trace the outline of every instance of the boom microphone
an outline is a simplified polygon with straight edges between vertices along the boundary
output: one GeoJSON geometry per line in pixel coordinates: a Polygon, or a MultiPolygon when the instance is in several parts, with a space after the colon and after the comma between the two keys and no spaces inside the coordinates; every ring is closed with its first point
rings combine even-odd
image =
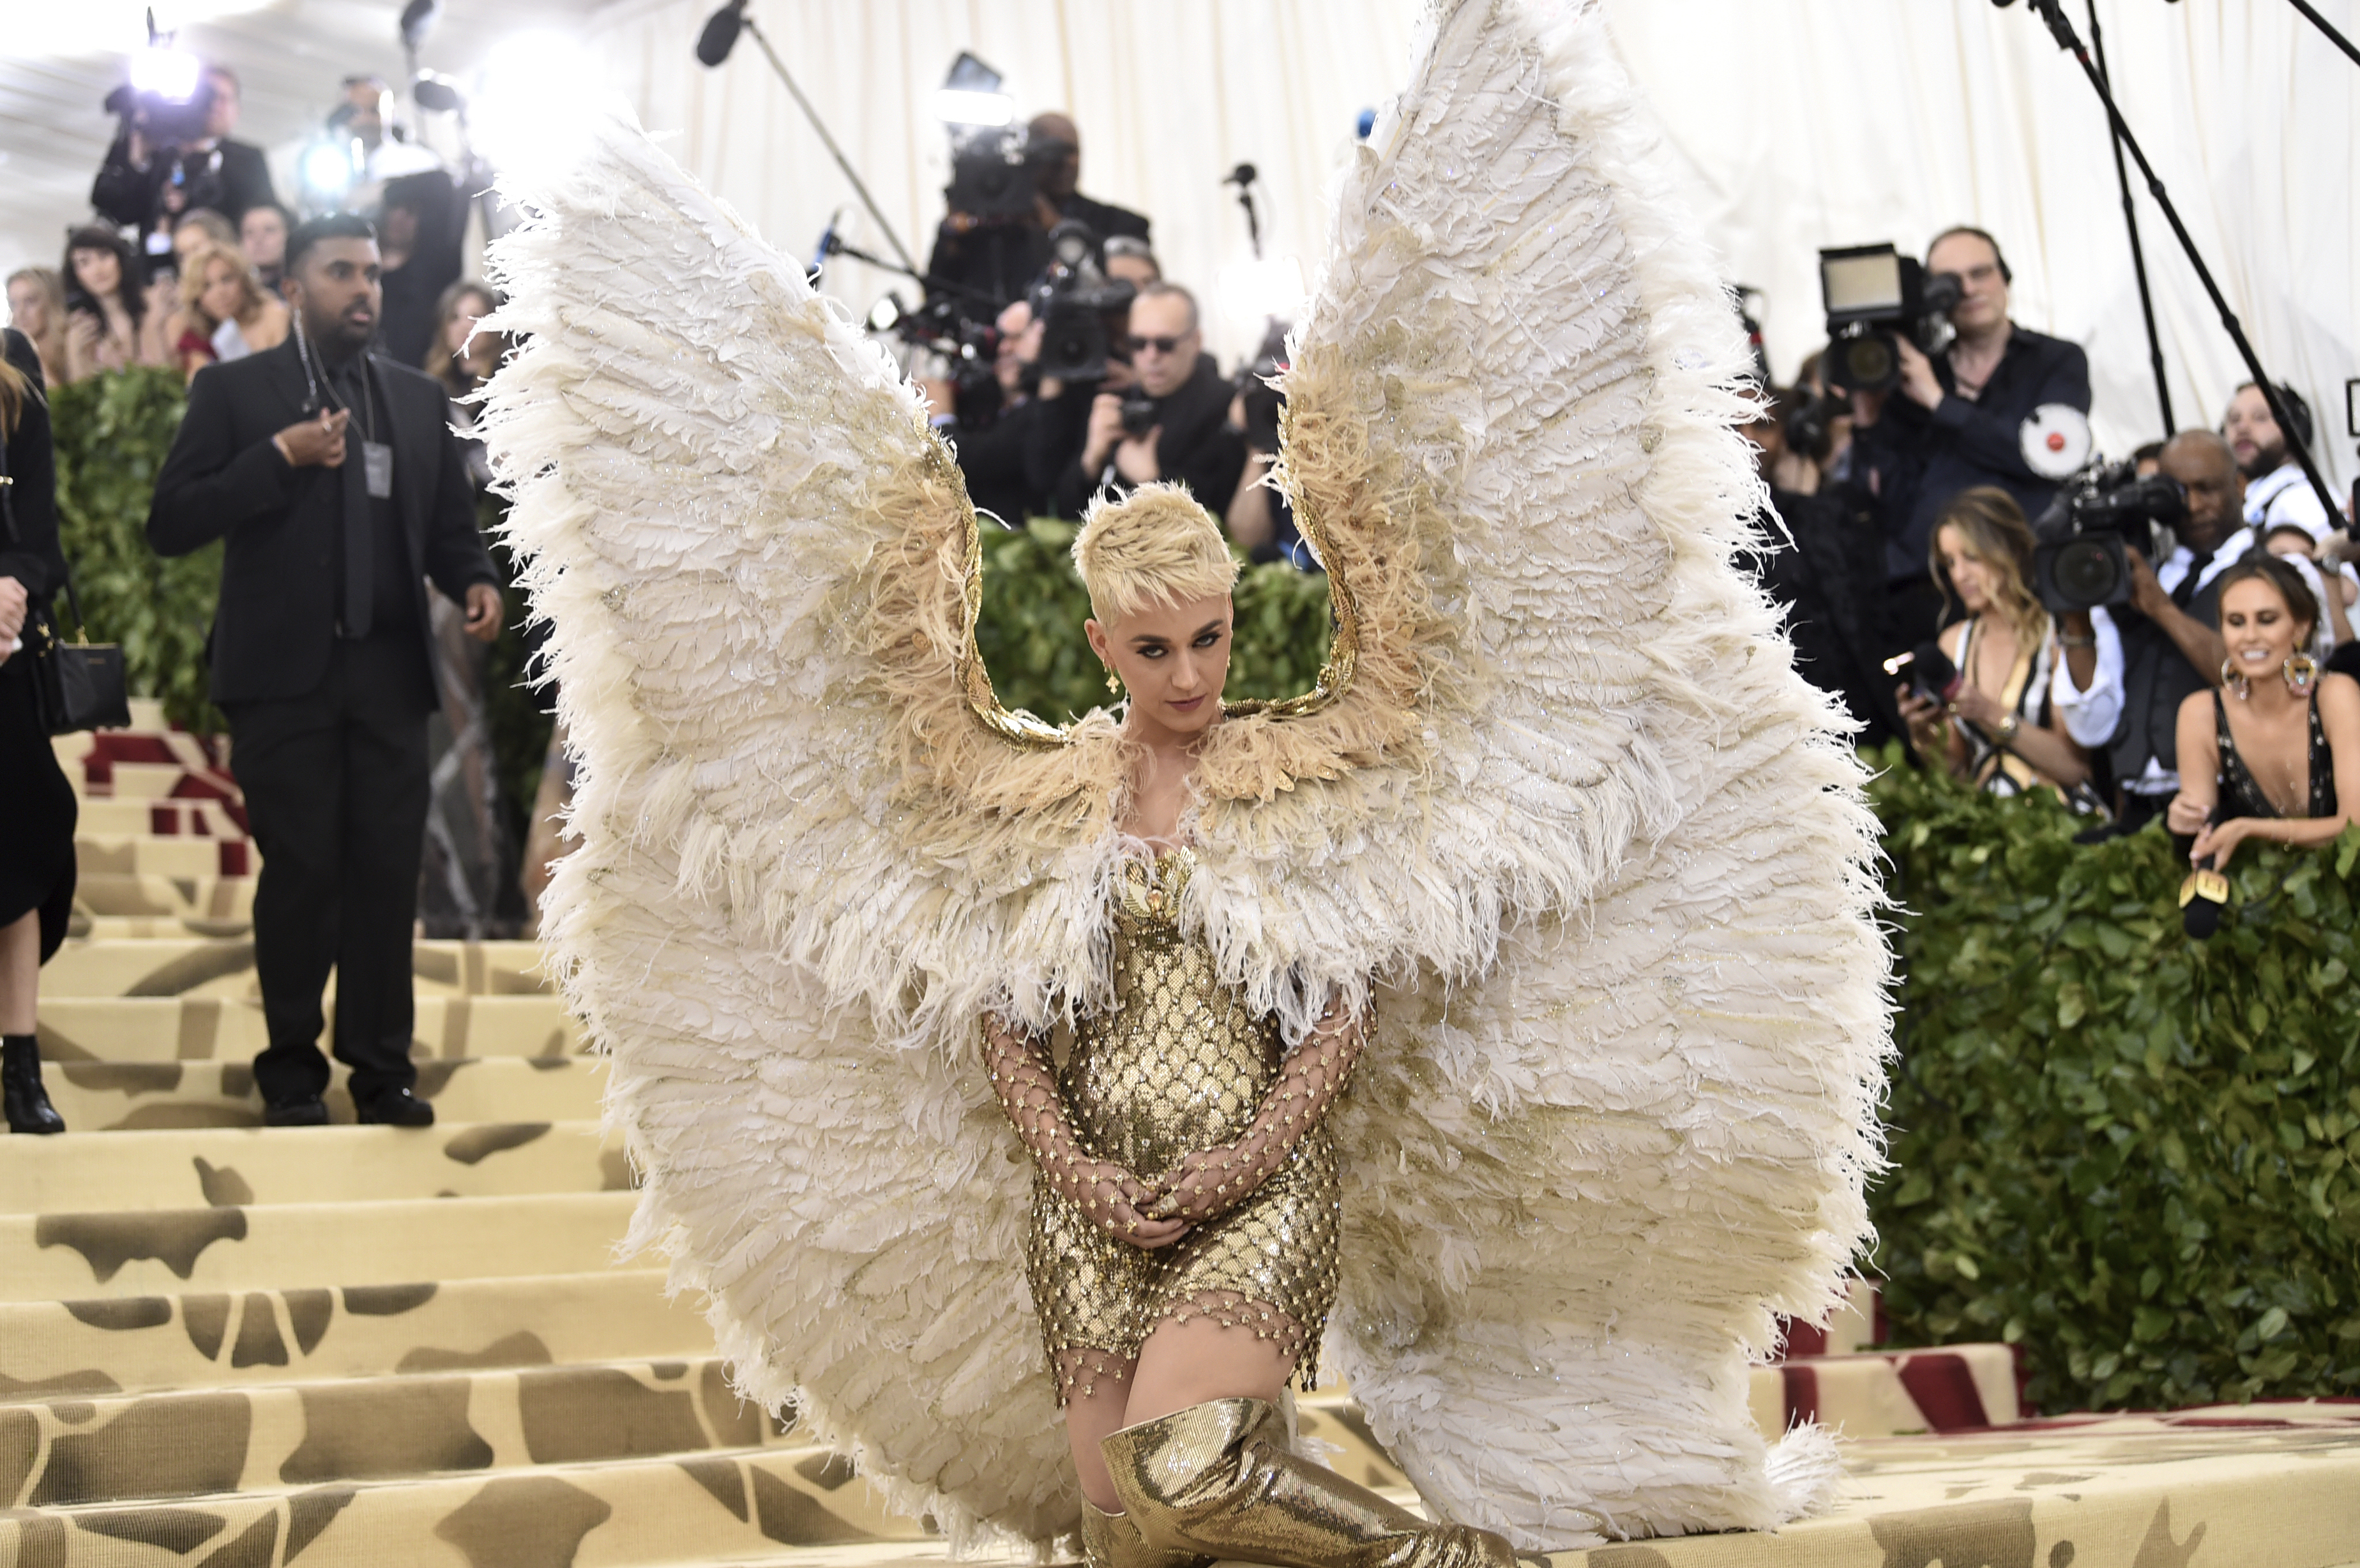
{"type": "Polygon", "coordinates": [[[703,28],[695,48],[696,59],[706,68],[716,68],[726,60],[734,47],[745,21],[745,10],[748,0],[730,0],[729,4],[714,13],[703,28]]]}

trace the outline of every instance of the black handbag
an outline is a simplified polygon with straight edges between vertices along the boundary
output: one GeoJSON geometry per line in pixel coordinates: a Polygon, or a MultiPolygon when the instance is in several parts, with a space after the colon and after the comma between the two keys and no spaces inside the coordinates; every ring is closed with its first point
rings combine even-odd
{"type": "Polygon", "coordinates": [[[77,640],[68,643],[60,637],[53,617],[46,611],[27,616],[25,651],[33,656],[36,701],[46,731],[53,735],[102,728],[127,728],[131,724],[123,653],[119,645],[89,643],[70,572],[63,585],[66,601],[73,613],[77,640]]]}
{"type": "MultiPolygon", "coordinates": [[[[69,569],[62,587],[75,621],[76,641],[68,644],[60,637],[49,607],[37,599],[29,607],[20,637],[23,656],[31,658],[36,704],[46,732],[53,735],[104,727],[127,728],[130,723],[124,659],[118,644],[90,644],[69,569]]],[[[13,502],[13,480],[6,469],[5,441],[0,441],[0,535],[13,544],[18,542],[13,502]]]]}

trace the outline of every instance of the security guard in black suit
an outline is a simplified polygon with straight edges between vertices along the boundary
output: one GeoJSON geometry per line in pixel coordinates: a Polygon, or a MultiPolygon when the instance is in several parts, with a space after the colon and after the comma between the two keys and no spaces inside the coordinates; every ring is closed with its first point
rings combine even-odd
{"type": "Polygon", "coordinates": [[[339,979],[333,1038],[361,1120],[417,1127],[432,1123],[432,1107],[413,1097],[411,938],[429,787],[426,720],[434,704],[425,579],[465,607],[467,631],[486,642],[498,635],[503,611],[495,572],[475,526],[473,491],[440,386],[422,374],[366,353],[381,314],[378,247],[366,220],[338,213],[302,223],[287,241],[284,285],[297,329],[281,347],[202,370],[156,488],[147,535],[160,555],[172,556],[225,539],[221,593],[210,644],[212,698],[230,720],[235,769],[263,862],[255,906],[256,959],[269,1040],[254,1067],[271,1126],[323,1123],[322,994],[332,964],[339,979]]]}

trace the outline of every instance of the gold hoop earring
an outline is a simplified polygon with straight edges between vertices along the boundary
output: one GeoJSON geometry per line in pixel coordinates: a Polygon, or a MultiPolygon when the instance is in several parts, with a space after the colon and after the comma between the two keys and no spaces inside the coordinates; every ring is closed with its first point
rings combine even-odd
{"type": "Polygon", "coordinates": [[[2311,691],[2316,681],[2318,668],[2316,661],[2308,655],[2298,653],[2286,659],[2282,665],[2282,677],[2290,693],[2299,698],[2307,696],[2311,691]]]}
{"type": "Polygon", "coordinates": [[[2223,659],[2220,671],[2222,686],[2234,692],[2241,702],[2249,702],[2251,694],[2251,680],[2236,669],[2234,659],[2223,659]]]}

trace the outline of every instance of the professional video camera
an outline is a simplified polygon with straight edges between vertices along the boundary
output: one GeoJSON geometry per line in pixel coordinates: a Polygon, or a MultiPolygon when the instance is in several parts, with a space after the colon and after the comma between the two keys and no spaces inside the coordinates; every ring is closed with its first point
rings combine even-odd
{"type": "Polygon", "coordinates": [[[1070,144],[1050,137],[1032,137],[1022,127],[996,127],[961,136],[954,146],[952,182],[944,193],[948,210],[976,218],[979,225],[1026,222],[1035,215],[1039,172],[1054,166],[1072,151],[1070,144]]]}
{"type": "Polygon", "coordinates": [[[1051,261],[1030,298],[1035,318],[1043,322],[1043,333],[1038,369],[1040,376],[1072,383],[1103,380],[1109,354],[1128,360],[1127,343],[1120,354],[1114,352],[1109,319],[1127,311],[1137,291],[1130,282],[1107,278],[1098,259],[1098,237],[1085,223],[1068,219],[1050,231],[1051,261]]]}
{"type": "Polygon", "coordinates": [[[963,415],[978,397],[996,387],[996,364],[1000,337],[994,323],[976,321],[961,311],[957,299],[948,296],[933,296],[912,310],[895,293],[889,292],[872,306],[866,323],[871,332],[893,333],[915,347],[927,350],[943,360],[963,415]]]}
{"type": "Polygon", "coordinates": [[[1824,361],[1826,381],[1832,391],[1863,392],[1885,390],[1898,383],[1902,373],[1896,341],[1905,335],[1929,356],[1941,351],[1952,334],[1947,313],[1964,297],[1962,281],[1953,273],[1928,274],[1917,259],[1899,254],[1891,244],[1820,250],[1820,274],[1830,343],[1824,361]]]}
{"type": "Polygon", "coordinates": [[[151,271],[169,267],[171,256],[168,232],[158,245],[157,235],[172,214],[199,207],[219,207],[223,199],[220,151],[192,151],[194,145],[205,140],[216,89],[198,59],[172,48],[170,36],[158,30],[150,14],[148,45],[132,58],[128,81],[108,93],[102,106],[118,118],[120,133],[109,161],[126,156],[134,133],[146,143],[151,168],[157,169],[152,208],[143,227],[150,231],[148,264],[151,271]]]}
{"type": "Polygon", "coordinates": [[[2070,480],[2033,526],[2038,542],[2034,560],[2035,591],[2049,611],[2060,613],[2129,603],[2131,596],[2131,574],[2125,551],[2128,545],[2152,550],[2154,528],[2177,528],[2187,519],[2186,492],[2177,482],[2160,473],[2139,478],[2132,463],[2092,463],[2070,480]]]}

